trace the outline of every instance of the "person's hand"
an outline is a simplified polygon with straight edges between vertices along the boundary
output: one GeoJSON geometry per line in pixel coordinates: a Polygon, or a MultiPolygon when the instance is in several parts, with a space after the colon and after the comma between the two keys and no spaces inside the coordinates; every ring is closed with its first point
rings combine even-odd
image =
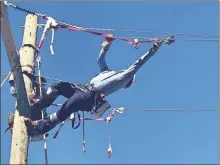
{"type": "Polygon", "coordinates": [[[115,39],[112,34],[107,34],[106,39],[107,42],[110,43],[115,39]]]}
{"type": "Polygon", "coordinates": [[[40,97],[37,97],[35,93],[33,92],[31,93],[29,93],[28,96],[29,99],[31,104],[34,104],[40,100],[40,97]]]}
{"type": "Polygon", "coordinates": [[[17,91],[15,87],[16,86],[10,86],[10,92],[12,96],[16,97],[17,95],[17,91]]]}
{"type": "Polygon", "coordinates": [[[109,46],[115,38],[114,39],[112,34],[107,34],[106,38],[104,39],[106,39],[102,44],[102,48],[107,49],[108,49],[109,46]]]}

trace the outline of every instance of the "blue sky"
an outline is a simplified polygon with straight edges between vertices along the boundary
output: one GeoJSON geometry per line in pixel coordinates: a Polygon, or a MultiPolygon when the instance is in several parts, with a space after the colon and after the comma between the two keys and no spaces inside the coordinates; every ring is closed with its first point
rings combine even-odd
{"type": "MultiPolygon", "coordinates": [[[[111,138],[113,151],[111,159],[107,159],[108,133],[106,122],[86,121],[86,131],[87,153],[82,153],[82,129],[72,130],[71,124],[66,124],[55,141],[52,137],[55,131],[51,131],[47,142],[49,163],[179,163],[218,163],[217,109],[218,105],[218,42],[191,42],[183,41],[183,36],[176,36],[176,43],[170,46],[163,45],[156,55],[145,64],[138,73],[136,84],[127,90],[121,90],[110,96],[108,98],[113,107],[140,108],[213,109],[217,111],[212,112],[166,112],[126,111],[123,116],[118,116],[111,122],[111,138]]],[[[15,4],[31,9],[39,13],[45,13],[59,20],[78,26],[123,29],[146,30],[165,32],[203,33],[214,35],[218,35],[218,2],[88,2],[16,2],[15,4]]],[[[55,33],[55,57],[50,56],[49,40],[47,39],[41,49],[42,65],[42,71],[44,75],[72,82],[85,83],[99,72],[96,60],[103,38],[82,32],[73,32],[66,30],[61,30],[55,33]]],[[[107,60],[110,67],[117,70],[126,68],[150,48],[151,44],[141,44],[138,50],[122,41],[115,40],[108,53],[107,60]]],[[[8,84],[5,84],[1,90],[1,163],[9,163],[11,134],[3,134],[7,125],[7,114],[13,110],[15,100],[10,96],[8,84]]],[[[12,30],[17,47],[21,46],[23,29],[18,27],[24,24],[25,14],[10,8],[8,10],[12,30]]],[[[44,157],[43,142],[30,143],[29,150],[29,163],[44,163],[44,157]]],[[[3,44],[1,42],[1,70],[2,74],[9,72],[10,68],[8,60],[3,44]]],[[[113,32],[118,36],[159,37],[166,37],[168,36],[148,33],[113,32]]],[[[50,113],[57,111],[57,107],[51,107],[46,110],[50,113]]],[[[66,100],[62,97],[57,100],[58,104],[66,100]]],[[[38,30],[38,41],[42,33],[42,29],[38,30]]],[[[194,36],[186,36],[187,39],[194,39],[194,36]]]]}

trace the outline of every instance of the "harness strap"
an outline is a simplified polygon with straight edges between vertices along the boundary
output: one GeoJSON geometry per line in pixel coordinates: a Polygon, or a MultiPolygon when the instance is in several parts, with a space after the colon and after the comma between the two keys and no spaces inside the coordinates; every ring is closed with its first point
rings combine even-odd
{"type": "Polygon", "coordinates": [[[108,137],[109,135],[108,144],[108,158],[110,158],[112,154],[111,140],[110,137],[110,123],[108,123],[108,137]]]}
{"type": "Polygon", "coordinates": [[[84,119],[85,121],[84,110],[83,113],[83,141],[82,142],[83,146],[83,150],[84,154],[86,151],[86,147],[85,144],[86,146],[85,137],[85,128],[84,119]]]}
{"type": "Polygon", "coordinates": [[[73,118],[72,121],[72,127],[73,129],[77,129],[80,125],[80,115],[78,111],[74,113],[74,116],[76,116],[77,113],[77,118],[78,118],[76,121],[76,117],[73,118]],[[75,126],[75,125],[77,122],[78,124],[75,126]]]}
{"type": "Polygon", "coordinates": [[[34,49],[36,53],[39,53],[39,48],[31,44],[24,44],[23,43],[22,48],[25,47],[30,47],[34,49]]]}

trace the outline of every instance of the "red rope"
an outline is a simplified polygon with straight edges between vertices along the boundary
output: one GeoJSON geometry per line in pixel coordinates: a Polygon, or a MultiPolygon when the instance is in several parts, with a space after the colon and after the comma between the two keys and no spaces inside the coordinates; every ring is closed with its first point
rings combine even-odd
{"type": "Polygon", "coordinates": [[[74,31],[81,31],[95,35],[96,35],[107,38],[111,38],[121,40],[127,42],[129,44],[133,44],[133,46],[137,49],[139,48],[138,43],[150,43],[156,41],[154,40],[158,40],[156,38],[146,39],[139,40],[136,42],[135,43],[135,39],[130,39],[123,37],[113,36],[109,34],[105,33],[97,32],[85,29],[85,28],[75,26],[67,25],[58,25],[58,28],[64,28],[74,31]]]}

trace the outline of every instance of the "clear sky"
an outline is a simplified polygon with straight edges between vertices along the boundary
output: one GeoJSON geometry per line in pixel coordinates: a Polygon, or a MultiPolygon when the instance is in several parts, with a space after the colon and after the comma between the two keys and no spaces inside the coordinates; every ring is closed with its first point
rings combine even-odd
{"type": "MultiPolygon", "coordinates": [[[[77,130],[73,130],[70,123],[65,125],[55,141],[52,137],[55,131],[51,131],[47,141],[49,163],[179,163],[210,163],[218,163],[218,131],[217,126],[218,120],[217,116],[218,100],[218,42],[195,42],[183,41],[183,36],[176,36],[176,43],[170,46],[163,45],[153,58],[148,61],[138,73],[136,84],[127,90],[121,90],[110,96],[108,98],[113,107],[140,108],[212,109],[217,111],[207,112],[168,112],[126,111],[123,116],[118,116],[111,122],[111,137],[113,153],[111,158],[107,159],[108,137],[107,123],[86,120],[86,131],[87,153],[82,153],[82,126],[77,130]]],[[[75,25],[86,27],[112,28],[119,29],[150,30],[157,32],[164,32],[204,33],[212,35],[218,35],[218,2],[19,2],[14,3],[41,13],[45,13],[59,20],[75,25]]],[[[72,82],[85,83],[99,72],[96,61],[103,38],[101,37],[81,32],[73,32],[66,30],[60,30],[55,33],[55,57],[50,56],[49,39],[46,40],[41,50],[42,64],[42,71],[44,75],[72,82]]],[[[122,41],[115,40],[108,53],[107,60],[110,68],[118,70],[126,68],[150,48],[151,44],[141,44],[138,50],[122,41]]],[[[11,135],[3,133],[7,126],[7,114],[13,110],[15,100],[10,95],[7,82],[1,90],[1,163],[9,163],[11,135]]],[[[25,14],[9,7],[8,11],[12,30],[17,48],[21,46],[23,29],[18,27],[24,24],[25,14]]],[[[29,150],[29,163],[45,163],[44,157],[43,142],[30,143],[29,150]]],[[[3,43],[1,40],[2,47],[1,52],[1,73],[4,74],[10,71],[10,67],[3,43]]],[[[118,36],[157,37],[167,37],[167,35],[144,33],[113,32],[118,36]]],[[[49,114],[56,111],[56,107],[47,108],[49,114]]],[[[60,97],[56,103],[62,103],[65,99],[60,97]]],[[[42,33],[42,29],[38,30],[38,41],[42,33]]],[[[194,36],[186,36],[187,39],[194,39],[194,36]]],[[[44,23],[41,19],[40,23],[44,23]]]]}

